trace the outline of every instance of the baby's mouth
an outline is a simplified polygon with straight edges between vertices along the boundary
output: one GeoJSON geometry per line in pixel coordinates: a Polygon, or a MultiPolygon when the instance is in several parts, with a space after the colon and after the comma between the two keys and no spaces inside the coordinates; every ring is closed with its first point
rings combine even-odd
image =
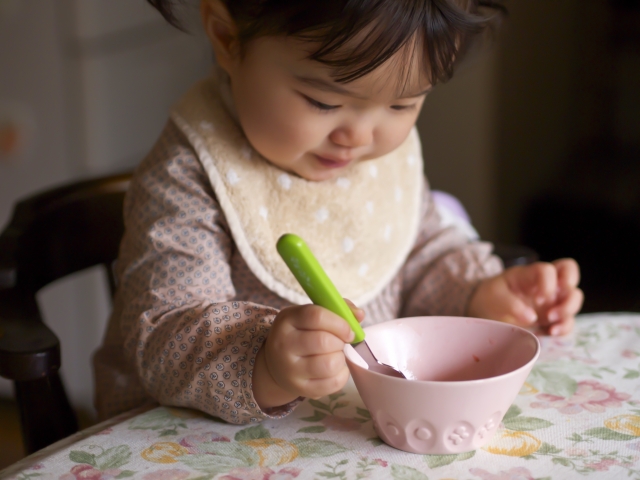
{"type": "Polygon", "coordinates": [[[350,164],[354,160],[339,160],[337,159],[324,157],[319,155],[314,155],[320,164],[328,168],[341,168],[345,167],[350,164]]]}

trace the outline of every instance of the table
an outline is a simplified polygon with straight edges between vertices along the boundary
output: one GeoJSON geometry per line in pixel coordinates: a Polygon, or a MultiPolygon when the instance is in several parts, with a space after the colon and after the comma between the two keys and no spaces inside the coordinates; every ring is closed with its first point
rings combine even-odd
{"type": "Polygon", "coordinates": [[[61,480],[131,478],[148,480],[201,479],[233,480],[345,479],[449,480],[526,480],[587,478],[592,479],[640,479],[640,315],[620,313],[580,315],[574,333],[564,338],[541,337],[541,356],[489,445],[477,451],[454,455],[417,455],[403,452],[384,445],[375,434],[369,414],[351,381],[342,391],[316,401],[307,399],[289,418],[255,425],[233,426],[191,410],[161,407],[148,407],[127,413],[77,434],[24,459],[0,473],[0,478],[24,480],[53,478],[61,480]]]}

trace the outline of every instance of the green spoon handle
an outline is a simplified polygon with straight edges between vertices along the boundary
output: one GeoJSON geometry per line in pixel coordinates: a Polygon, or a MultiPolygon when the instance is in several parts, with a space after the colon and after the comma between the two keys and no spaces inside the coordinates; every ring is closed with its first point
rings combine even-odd
{"type": "Polygon", "coordinates": [[[365,335],[363,330],[353,313],[306,244],[301,238],[293,234],[284,234],[277,242],[277,250],[303,289],[314,304],[321,306],[333,312],[346,320],[355,334],[352,344],[358,343],[364,340],[365,335]]]}

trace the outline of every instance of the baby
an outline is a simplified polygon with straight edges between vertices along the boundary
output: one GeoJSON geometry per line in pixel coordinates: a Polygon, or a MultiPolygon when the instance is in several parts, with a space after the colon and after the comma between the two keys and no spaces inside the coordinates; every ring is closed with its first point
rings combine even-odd
{"type": "MultiPolygon", "coordinates": [[[[569,333],[582,303],[577,262],[569,259],[504,269],[489,244],[469,238],[462,230],[442,221],[424,178],[420,146],[414,125],[424,101],[434,85],[451,77],[454,64],[490,21],[479,8],[494,2],[473,0],[313,0],[288,2],[273,0],[201,0],[201,19],[218,61],[215,74],[194,86],[176,105],[157,143],[135,172],[125,206],[126,229],[117,266],[119,285],[104,343],[95,356],[96,406],[102,419],[149,401],[198,409],[236,424],[286,416],[303,397],[317,398],[342,389],[349,376],[342,349],[354,336],[344,319],[309,302],[274,249],[282,233],[296,233],[306,240],[361,322],[370,324],[400,317],[427,315],[465,315],[542,328],[554,336],[569,333]]],[[[170,1],[149,0],[169,20],[175,23],[170,1]]]]}

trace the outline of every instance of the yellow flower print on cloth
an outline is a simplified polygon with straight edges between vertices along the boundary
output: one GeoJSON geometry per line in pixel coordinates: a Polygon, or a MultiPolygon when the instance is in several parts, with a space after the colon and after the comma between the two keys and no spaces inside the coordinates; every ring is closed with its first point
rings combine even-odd
{"type": "Polygon", "coordinates": [[[209,432],[186,435],[177,442],[157,442],[140,454],[147,461],[166,464],[179,462],[193,469],[213,475],[235,471],[252,472],[268,472],[269,468],[289,464],[299,457],[308,458],[328,457],[348,450],[335,442],[313,438],[296,438],[289,440],[271,437],[269,431],[260,425],[240,429],[235,435],[233,440],[217,432],[209,432]]]}
{"type": "Polygon", "coordinates": [[[293,461],[299,454],[298,448],[293,444],[283,439],[277,438],[259,438],[240,442],[252,448],[258,453],[260,466],[273,466],[285,464],[293,461]]]}
{"type": "Polygon", "coordinates": [[[573,439],[576,441],[583,441],[589,438],[591,442],[594,439],[624,442],[632,441],[637,442],[638,437],[640,437],[640,416],[635,414],[622,414],[606,419],[602,427],[591,428],[579,434],[574,432],[573,439]]]}
{"type": "Polygon", "coordinates": [[[640,437],[640,416],[636,415],[625,414],[623,415],[619,415],[604,421],[605,427],[616,432],[637,437],[640,437]]]}
{"type": "MultiPolygon", "coordinates": [[[[232,450],[241,450],[243,446],[249,447],[256,458],[258,466],[270,467],[290,463],[298,457],[299,451],[295,445],[283,439],[275,438],[261,438],[232,443],[228,440],[212,439],[204,440],[204,435],[185,437],[190,438],[189,447],[173,442],[158,442],[143,451],[141,455],[145,460],[161,464],[177,463],[181,456],[207,454],[225,456],[226,453],[232,454],[232,450]],[[203,441],[198,444],[193,442],[199,436],[203,441]]],[[[183,439],[180,443],[185,443],[183,439]]]]}
{"type": "Polygon", "coordinates": [[[482,449],[494,454],[521,457],[530,455],[536,452],[540,447],[542,443],[538,438],[529,433],[520,431],[512,431],[504,429],[496,432],[489,444],[482,449]]]}
{"type": "Polygon", "coordinates": [[[143,451],[141,453],[141,457],[146,460],[152,462],[166,464],[179,462],[176,458],[189,453],[189,451],[184,447],[174,442],[159,442],[152,445],[143,451]]]}
{"type": "Polygon", "coordinates": [[[521,388],[519,392],[519,395],[533,395],[539,393],[539,390],[534,387],[534,386],[527,382],[525,382],[521,388]]]}
{"type": "Polygon", "coordinates": [[[493,454],[521,457],[528,456],[538,451],[543,444],[537,437],[528,432],[536,430],[545,429],[552,426],[552,423],[544,419],[535,417],[523,416],[522,411],[517,405],[512,405],[507,412],[502,420],[501,428],[495,434],[489,443],[483,449],[493,454]]]}

